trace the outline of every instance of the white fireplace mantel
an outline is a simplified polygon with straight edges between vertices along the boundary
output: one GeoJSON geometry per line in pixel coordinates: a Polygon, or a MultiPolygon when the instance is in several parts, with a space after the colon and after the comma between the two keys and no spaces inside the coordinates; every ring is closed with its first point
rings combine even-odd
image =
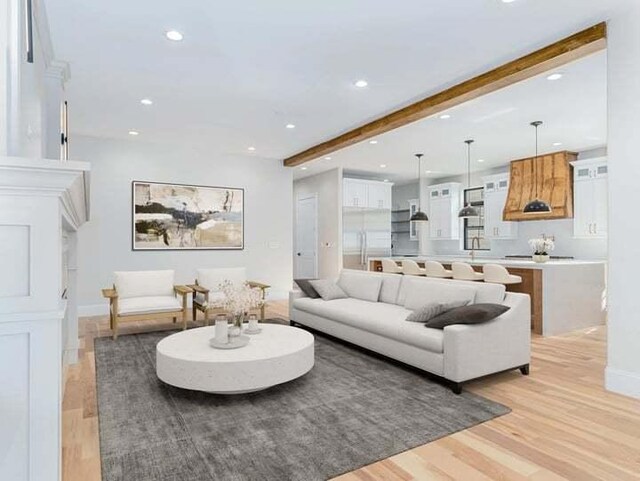
{"type": "Polygon", "coordinates": [[[78,346],[76,283],[76,230],[89,219],[89,182],[90,164],[83,162],[64,162],[42,159],[28,159],[0,156],[0,387],[0,479],[20,481],[60,481],[62,363],[76,361],[78,346]]]}

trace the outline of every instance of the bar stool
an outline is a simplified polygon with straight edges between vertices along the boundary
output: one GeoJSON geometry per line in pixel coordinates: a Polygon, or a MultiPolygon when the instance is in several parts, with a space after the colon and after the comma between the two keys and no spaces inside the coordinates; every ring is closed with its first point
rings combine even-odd
{"type": "Polygon", "coordinates": [[[405,275],[423,276],[427,275],[425,269],[419,267],[419,266],[415,261],[411,260],[402,260],[402,270],[405,275]]]}
{"type": "Polygon", "coordinates": [[[484,279],[484,274],[479,272],[474,271],[473,267],[470,264],[462,262],[453,262],[451,268],[452,266],[453,279],[458,280],[476,281],[480,281],[484,279]]]}
{"type": "Polygon", "coordinates": [[[501,265],[495,264],[485,264],[483,267],[484,278],[484,282],[491,283],[506,284],[517,284],[522,282],[522,278],[520,276],[509,274],[508,270],[501,265]]]}
{"type": "Polygon", "coordinates": [[[425,264],[425,269],[427,277],[442,278],[451,278],[453,274],[451,270],[445,269],[443,265],[439,262],[435,261],[426,261],[425,264]]]}
{"type": "Polygon", "coordinates": [[[403,271],[402,267],[397,264],[397,262],[392,259],[383,259],[381,260],[382,264],[382,271],[385,273],[390,273],[401,274],[404,272],[403,271]]]}

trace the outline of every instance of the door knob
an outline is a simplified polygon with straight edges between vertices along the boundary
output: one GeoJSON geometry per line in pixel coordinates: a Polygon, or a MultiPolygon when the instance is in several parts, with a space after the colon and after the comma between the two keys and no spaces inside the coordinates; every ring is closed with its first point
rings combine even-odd
{"type": "Polygon", "coordinates": [[[299,252],[298,251],[297,256],[301,256],[301,253],[299,252]]]}

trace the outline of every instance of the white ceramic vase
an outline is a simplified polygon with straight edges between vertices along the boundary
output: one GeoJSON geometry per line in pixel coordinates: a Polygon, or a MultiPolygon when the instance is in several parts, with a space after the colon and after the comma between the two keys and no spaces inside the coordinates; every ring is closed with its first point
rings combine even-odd
{"type": "Polygon", "coordinates": [[[539,254],[534,254],[532,257],[535,262],[538,263],[544,263],[548,261],[550,257],[548,254],[543,255],[539,254]]]}

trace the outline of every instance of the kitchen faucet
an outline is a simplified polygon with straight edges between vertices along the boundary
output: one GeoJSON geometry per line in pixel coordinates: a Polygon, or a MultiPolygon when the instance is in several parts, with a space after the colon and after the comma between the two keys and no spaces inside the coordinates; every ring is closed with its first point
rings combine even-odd
{"type": "Polygon", "coordinates": [[[471,238],[471,253],[470,251],[471,260],[474,261],[475,259],[475,250],[474,246],[476,243],[477,240],[477,249],[480,249],[480,238],[477,236],[475,236],[471,238]]]}

